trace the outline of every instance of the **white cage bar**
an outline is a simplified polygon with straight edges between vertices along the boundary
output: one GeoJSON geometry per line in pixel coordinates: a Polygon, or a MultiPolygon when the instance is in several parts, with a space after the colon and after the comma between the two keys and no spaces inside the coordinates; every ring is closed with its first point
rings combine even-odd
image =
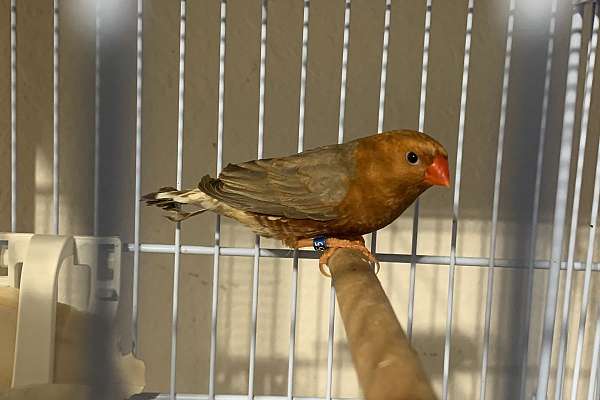
{"type": "Polygon", "coordinates": [[[16,232],[17,226],[16,208],[17,200],[17,114],[17,102],[16,98],[17,84],[17,27],[16,0],[11,0],[10,9],[10,99],[10,109],[11,151],[11,176],[10,180],[11,194],[10,214],[11,232],[16,232]]]}
{"type": "Polygon", "coordinates": [[[140,209],[141,187],[141,167],[142,125],[142,106],[143,52],[143,0],[137,0],[136,37],[136,112],[135,135],[135,171],[134,226],[133,261],[132,294],[132,351],[135,355],[137,350],[138,330],[139,304],[139,276],[140,254],[140,209]]]}
{"type": "MultiPolygon", "coordinates": [[[[209,397],[212,399],[215,395],[215,383],[217,331],[218,305],[219,283],[219,274],[220,266],[219,262],[221,227],[221,218],[217,214],[215,226],[213,261],[212,304],[211,317],[211,335],[210,348],[209,371],[209,397]]],[[[220,5],[219,61],[218,113],[217,144],[217,150],[216,171],[217,175],[221,172],[223,159],[223,143],[224,109],[225,77],[226,28],[227,14],[227,1],[221,0],[220,5]]]]}
{"type": "MultiPolygon", "coordinates": [[[[432,0],[427,0],[426,5],[424,34],[423,39],[421,77],[418,124],[418,131],[424,131],[426,98],[427,92],[427,84],[429,60],[429,48],[431,28],[432,0]]],[[[409,301],[408,308],[407,334],[410,340],[412,337],[412,332],[414,313],[414,301],[416,278],[416,263],[415,259],[417,252],[418,229],[419,215],[419,200],[417,199],[414,204],[414,209],[412,230],[411,253],[412,257],[410,271],[409,301]]]]}
{"type": "MultiPolygon", "coordinates": [[[[183,160],[184,109],[185,81],[185,63],[186,31],[186,0],[180,0],[179,54],[178,89],[177,141],[177,155],[176,190],[182,190],[183,160]]],[[[175,229],[175,247],[173,277],[172,304],[171,339],[170,370],[170,396],[172,400],[176,399],[177,340],[178,315],[179,307],[179,287],[180,281],[181,249],[181,224],[177,221],[175,229]]]]}
{"type": "Polygon", "coordinates": [[[521,341],[522,355],[520,385],[520,399],[525,399],[526,395],[528,354],[529,348],[529,338],[531,319],[531,301],[533,294],[534,281],[535,257],[538,230],[537,229],[539,216],[542,176],[542,170],[544,158],[544,149],[546,140],[552,71],[555,40],[556,18],[558,4],[558,0],[553,0],[549,25],[544,84],[544,89],[542,105],[538,149],[536,163],[536,173],[532,205],[531,230],[528,247],[528,259],[527,288],[525,306],[525,311],[523,319],[524,332],[521,341]]]}
{"type": "Polygon", "coordinates": [[[93,232],[94,236],[99,236],[99,195],[100,173],[100,98],[101,76],[101,60],[100,56],[101,34],[100,20],[101,6],[101,2],[97,1],[95,7],[95,69],[94,102],[94,190],[93,199],[94,203],[93,224],[93,232]]]}
{"type": "Polygon", "coordinates": [[[587,400],[594,400],[594,391],[596,391],[596,399],[600,391],[598,388],[599,383],[598,372],[599,374],[600,344],[600,307],[597,313],[595,328],[595,334],[593,346],[592,367],[590,370],[590,381],[595,380],[591,383],[589,385],[587,396],[587,400]]]}
{"type": "MultiPolygon", "coordinates": [[[[378,117],[377,132],[383,132],[384,130],[385,96],[387,77],[387,70],[389,46],[390,21],[391,17],[391,0],[386,0],[384,16],[384,29],[382,47],[381,70],[380,75],[379,102],[378,117]]],[[[377,232],[373,232],[371,235],[371,251],[374,255],[377,250],[377,232]]]]}
{"type": "MultiPolygon", "coordinates": [[[[417,254],[415,258],[417,267],[421,267],[425,264],[438,265],[450,265],[450,256],[421,255],[417,254]]],[[[174,254],[176,246],[164,244],[152,244],[144,243],[139,246],[141,253],[174,254]]],[[[488,267],[491,259],[484,257],[461,257],[455,256],[455,265],[459,266],[488,267]]],[[[232,256],[253,257],[255,253],[254,247],[250,248],[242,247],[227,247],[221,246],[218,253],[223,256],[232,256]]],[[[413,258],[412,254],[390,253],[376,253],[377,257],[381,262],[402,263],[410,263],[413,258]]],[[[526,259],[495,259],[495,267],[506,268],[526,269],[529,264],[526,259]]],[[[181,254],[214,255],[214,246],[181,245],[181,254]]],[[[284,249],[266,248],[260,247],[260,257],[283,258],[295,258],[294,253],[284,249]]],[[[305,259],[318,259],[317,252],[310,250],[298,250],[298,258],[305,259]]],[[[535,269],[550,269],[550,260],[536,260],[532,263],[535,269]]],[[[573,268],[577,271],[585,271],[585,262],[576,261],[573,268]]],[[[124,251],[134,252],[134,244],[128,243],[124,251]]],[[[600,263],[592,263],[592,269],[600,269],[600,263]]],[[[560,263],[561,270],[566,270],[566,260],[560,263]]]]}
{"type": "MultiPolygon", "coordinates": [[[[582,120],[580,130],[578,156],[577,160],[573,202],[569,238],[567,260],[567,271],[565,283],[565,293],[563,303],[562,317],[559,341],[557,374],[556,378],[555,395],[555,399],[562,399],[563,393],[563,383],[568,332],[568,326],[570,314],[570,302],[572,295],[573,264],[577,234],[577,228],[579,220],[579,212],[583,171],[583,167],[585,155],[591,98],[592,83],[596,54],[596,49],[598,34],[598,18],[593,18],[592,37],[588,45],[587,66],[587,72],[585,81],[582,120]]],[[[581,315],[585,315],[587,311],[587,306],[581,308],[581,315]]],[[[577,384],[577,379],[573,379],[573,386],[575,391],[577,384]]],[[[593,247],[593,239],[587,245],[593,247]]],[[[592,217],[596,214],[592,211],[592,217]]],[[[579,359],[576,359],[576,363],[579,363],[579,359]]],[[[590,225],[595,225],[590,221],[590,225]]],[[[585,277],[589,280],[589,275],[585,277]]],[[[587,281],[585,285],[590,285],[587,281]]]]}
{"type": "Polygon", "coordinates": [[[583,16],[578,9],[572,15],[568,66],[563,124],[559,161],[558,181],[553,221],[551,262],[550,273],[547,285],[545,307],[540,356],[536,399],[541,400],[546,399],[549,379],[555,319],[558,297],[560,265],[562,252],[566,214],[573,133],[575,121],[575,102],[577,98],[577,86],[579,71],[581,41],[582,37],[583,16]]]}
{"type": "Polygon", "coordinates": [[[483,344],[480,386],[480,399],[484,400],[486,396],[486,390],[489,350],[491,320],[494,283],[494,274],[496,253],[497,231],[500,196],[500,187],[502,175],[502,168],[508,97],[512,51],[512,47],[514,24],[515,0],[511,0],[509,4],[509,12],[506,33],[506,42],[503,73],[501,98],[499,127],[497,143],[497,149],[492,206],[492,214],[490,244],[490,257],[487,280],[484,323],[483,344]]]}
{"type": "MultiPolygon", "coordinates": [[[[260,236],[255,236],[255,242],[253,266],[251,320],[251,332],[248,381],[248,399],[254,397],[254,387],[256,356],[257,319],[258,313],[258,296],[259,274],[260,252],[260,236]]],[[[263,159],[264,137],[264,114],[265,92],[266,60],[267,28],[268,15],[266,0],[261,0],[261,24],[260,47],[259,93],[258,130],[257,159],[263,159]]]]}
{"type": "MultiPolygon", "coordinates": [[[[594,249],[598,212],[598,205],[600,194],[600,144],[596,153],[597,161],[595,175],[594,193],[590,217],[588,243],[586,257],[586,265],[583,290],[581,295],[575,364],[573,370],[571,397],[576,399],[582,362],[583,343],[587,319],[587,313],[590,302],[591,270],[591,265],[594,254],[594,249]]],[[[583,117],[581,127],[583,141],[584,133],[588,128],[591,93],[598,39],[598,31],[600,22],[598,16],[594,11],[593,15],[592,32],[592,36],[590,40],[587,55],[588,59],[587,72],[585,82],[583,110],[583,117]]],[[[591,369],[588,400],[592,397],[594,374],[594,366],[591,369]]]]}
{"type": "MultiPolygon", "coordinates": [[[[306,97],[306,86],[308,59],[309,18],[310,12],[310,1],[304,0],[303,5],[302,40],[300,86],[299,97],[299,114],[298,127],[297,152],[302,152],[304,149],[304,137],[306,97]]],[[[298,292],[298,282],[299,250],[295,249],[292,254],[292,269],[290,319],[290,335],[288,352],[287,391],[287,399],[293,399],[294,383],[294,370],[295,356],[296,334],[296,327],[298,292]]]]}
{"type": "MultiPolygon", "coordinates": [[[[448,392],[450,373],[450,355],[454,298],[454,279],[456,263],[456,250],[459,208],[460,200],[460,191],[462,168],[467,97],[468,93],[472,25],[474,9],[474,0],[469,0],[466,26],[462,77],[461,88],[459,125],[457,137],[457,148],[453,198],[452,215],[451,241],[448,280],[448,290],[447,311],[445,335],[442,380],[442,400],[448,399],[448,392]]],[[[413,254],[415,250],[413,247],[413,254]]]]}
{"type": "Polygon", "coordinates": [[[52,188],[52,231],[55,235],[59,233],[59,205],[60,173],[59,169],[60,143],[60,89],[60,82],[59,55],[60,43],[59,0],[53,0],[53,39],[52,43],[53,65],[53,100],[52,104],[53,124],[53,129],[52,188]]]}
{"type": "MultiPolygon", "coordinates": [[[[348,57],[350,41],[351,0],[345,0],[342,49],[341,72],[338,123],[338,144],[343,143],[345,134],[345,119],[346,105],[347,83],[348,57]]],[[[327,351],[327,378],[325,398],[329,400],[332,396],[333,374],[333,355],[334,337],[335,315],[336,300],[333,279],[330,283],[329,310],[328,332],[327,351]]]]}

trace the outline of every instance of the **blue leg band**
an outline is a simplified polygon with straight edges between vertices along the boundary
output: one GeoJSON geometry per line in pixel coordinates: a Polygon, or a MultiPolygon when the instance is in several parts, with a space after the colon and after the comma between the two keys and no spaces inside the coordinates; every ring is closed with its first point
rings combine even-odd
{"type": "Polygon", "coordinates": [[[316,251],[320,251],[320,252],[324,251],[328,248],[326,242],[327,238],[324,236],[316,236],[313,240],[313,246],[316,251]]]}

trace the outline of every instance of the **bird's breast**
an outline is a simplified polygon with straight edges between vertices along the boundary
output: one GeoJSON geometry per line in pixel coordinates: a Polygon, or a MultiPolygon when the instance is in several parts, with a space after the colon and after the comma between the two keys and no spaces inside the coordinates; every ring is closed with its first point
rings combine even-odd
{"type": "Polygon", "coordinates": [[[365,234],[382,228],[388,225],[401,215],[414,201],[424,189],[416,187],[408,187],[404,189],[400,189],[392,187],[381,187],[370,185],[354,185],[340,205],[338,211],[340,216],[339,221],[340,227],[350,231],[347,233],[365,234]]]}

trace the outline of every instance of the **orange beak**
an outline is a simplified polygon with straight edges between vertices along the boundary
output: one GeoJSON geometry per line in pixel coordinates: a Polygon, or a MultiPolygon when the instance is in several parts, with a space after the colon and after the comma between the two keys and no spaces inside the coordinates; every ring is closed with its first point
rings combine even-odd
{"type": "Polygon", "coordinates": [[[425,174],[424,181],[432,185],[438,185],[442,186],[449,187],[449,169],[448,162],[447,158],[441,155],[437,155],[434,159],[432,163],[426,170],[425,174]]]}

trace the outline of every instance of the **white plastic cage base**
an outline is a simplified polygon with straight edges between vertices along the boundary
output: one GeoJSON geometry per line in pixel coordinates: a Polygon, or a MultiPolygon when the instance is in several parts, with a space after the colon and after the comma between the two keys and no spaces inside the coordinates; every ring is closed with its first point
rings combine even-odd
{"type": "Polygon", "coordinates": [[[100,310],[99,306],[102,301],[102,312],[110,318],[115,316],[120,287],[121,241],[117,238],[79,237],[51,235],[42,235],[15,233],[1,233],[0,241],[0,262],[7,274],[5,282],[8,286],[20,289],[15,344],[14,366],[11,387],[20,387],[33,384],[53,383],[53,379],[56,305],[59,301],[82,311],[95,312],[100,310]]]}
{"type": "MultiPolygon", "coordinates": [[[[116,307],[120,294],[121,252],[122,246],[119,237],[72,236],[74,246],[65,260],[58,276],[58,294],[57,301],[67,304],[79,310],[91,312],[95,311],[99,301],[108,302],[116,307]]],[[[64,238],[69,236],[41,235],[36,235],[29,233],[0,233],[0,274],[4,271],[8,274],[0,277],[0,286],[20,287],[22,269],[32,237],[53,237],[64,238]]]]}

